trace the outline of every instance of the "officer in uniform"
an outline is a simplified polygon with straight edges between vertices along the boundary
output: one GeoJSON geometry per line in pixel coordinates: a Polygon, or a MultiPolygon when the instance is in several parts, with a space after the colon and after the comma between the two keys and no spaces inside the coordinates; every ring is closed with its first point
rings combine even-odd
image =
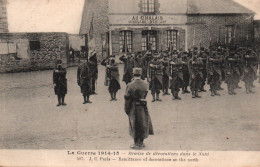
{"type": "Polygon", "coordinates": [[[154,53],[154,57],[152,61],[150,61],[148,68],[148,74],[147,79],[149,83],[149,88],[151,91],[151,95],[152,93],[153,98],[152,102],[158,101],[162,101],[159,96],[160,92],[161,89],[162,91],[162,84],[163,70],[163,66],[162,62],[159,58],[159,54],[158,53],[154,53]],[[156,97],[155,99],[155,95],[156,93],[156,97]]]}
{"type": "Polygon", "coordinates": [[[92,84],[91,82],[92,88],[92,94],[96,94],[96,84],[98,77],[98,65],[97,56],[95,50],[90,54],[89,60],[90,74],[90,75],[92,79],[92,84]]]}
{"type": "Polygon", "coordinates": [[[62,61],[60,60],[58,60],[56,64],[56,67],[53,72],[53,81],[55,96],[56,94],[58,98],[58,102],[57,106],[66,105],[65,101],[64,103],[65,96],[67,93],[67,84],[66,73],[66,69],[62,67],[62,61]]]}
{"type": "Polygon", "coordinates": [[[84,101],[83,104],[89,103],[93,103],[89,100],[91,93],[92,95],[92,80],[91,75],[90,66],[87,59],[85,58],[81,60],[82,62],[81,66],[80,64],[77,71],[77,81],[79,86],[80,86],[84,101]]]}
{"type": "Polygon", "coordinates": [[[169,67],[170,67],[169,64],[169,56],[167,52],[168,51],[166,51],[162,53],[163,57],[162,61],[163,65],[163,95],[171,95],[168,93],[169,85],[169,76],[170,78],[169,67]]]}
{"type": "Polygon", "coordinates": [[[134,56],[133,56],[129,53],[126,54],[128,55],[123,55],[119,58],[123,63],[124,61],[124,71],[123,80],[126,84],[126,85],[131,82],[132,78],[133,78],[133,74],[132,74],[134,66],[134,56]]]}
{"type": "Polygon", "coordinates": [[[222,77],[225,77],[224,72],[225,68],[224,61],[225,60],[224,57],[222,50],[222,49],[223,48],[219,47],[218,46],[217,53],[216,57],[221,60],[222,60],[220,64],[218,64],[220,70],[220,74],[219,81],[217,83],[217,90],[223,90],[223,88],[221,86],[222,82],[224,78],[222,77]]]}
{"type": "Polygon", "coordinates": [[[191,92],[189,90],[188,92],[189,80],[190,78],[188,66],[188,60],[189,62],[188,54],[187,52],[183,52],[182,56],[183,66],[183,71],[182,69],[183,73],[183,83],[182,94],[189,93],[191,92]]]}
{"type": "Polygon", "coordinates": [[[205,51],[205,48],[203,47],[200,48],[200,52],[199,56],[203,62],[202,71],[203,77],[203,81],[201,87],[199,91],[206,92],[205,88],[204,90],[205,83],[206,85],[207,75],[206,65],[207,63],[208,55],[205,51]]]}
{"type": "Polygon", "coordinates": [[[202,97],[198,95],[198,91],[201,86],[202,80],[203,82],[203,78],[202,69],[203,63],[200,57],[199,59],[198,56],[197,52],[195,52],[194,51],[193,56],[189,61],[188,65],[190,76],[190,88],[192,92],[192,98],[200,98],[202,97]]]}
{"type": "MultiPolygon", "coordinates": [[[[111,96],[111,100],[109,101],[117,101],[116,95],[117,91],[121,88],[120,85],[119,76],[118,63],[116,63],[115,58],[115,56],[111,56],[110,59],[110,63],[104,66],[106,66],[106,71],[107,75],[106,75],[108,82],[108,90],[111,96]]],[[[104,65],[103,63],[102,65],[104,65]]]]}
{"type": "Polygon", "coordinates": [[[244,71],[244,75],[242,79],[245,83],[246,91],[247,94],[252,93],[254,93],[252,89],[253,87],[253,83],[257,78],[257,74],[258,60],[257,56],[254,51],[250,48],[248,48],[247,52],[244,56],[243,59],[244,71]]]}
{"type": "Polygon", "coordinates": [[[145,147],[145,146],[143,142],[149,135],[153,135],[154,134],[151,119],[148,111],[146,98],[148,91],[148,86],[146,82],[141,79],[142,72],[142,68],[134,68],[133,70],[134,80],[130,83],[127,86],[125,96],[125,111],[129,118],[129,131],[130,135],[134,138],[134,145],[131,146],[131,148],[136,149],[141,149],[145,147]]]}
{"type": "Polygon", "coordinates": [[[182,99],[179,96],[180,87],[181,89],[183,86],[183,66],[184,62],[182,61],[181,56],[179,59],[177,52],[173,53],[172,60],[170,62],[170,74],[171,72],[170,78],[171,82],[170,86],[173,97],[173,100],[180,100],[182,99]]]}

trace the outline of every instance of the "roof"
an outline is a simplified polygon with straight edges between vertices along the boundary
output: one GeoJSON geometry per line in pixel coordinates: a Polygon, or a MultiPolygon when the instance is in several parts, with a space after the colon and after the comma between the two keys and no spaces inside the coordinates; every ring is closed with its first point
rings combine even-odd
{"type": "Polygon", "coordinates": [[[188,0],[187,3],[187,14],[255,14],[255,12],[245,7],[238,3],[233,0],[188,0]]]}

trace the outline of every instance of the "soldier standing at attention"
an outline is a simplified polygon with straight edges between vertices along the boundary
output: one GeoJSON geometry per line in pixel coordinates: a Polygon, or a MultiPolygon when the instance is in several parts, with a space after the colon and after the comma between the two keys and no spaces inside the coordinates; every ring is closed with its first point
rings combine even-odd
{"type": "Polygon", "coordinates": [[[211,96],[215,96],[215,95],[219,96],[221,95],[217,92],[219,84],[219,83],[221,76],[221,66],[222,60],[220,56],[217,53],[215,49],[209,57],[207,63],[207,67],[208,83],[210,86],[211,96]]]}
{"type": "Polygon", "coordinates": [[[95,50],[91,53],[91,54],[89,58],[89,59],[90,75],[92,79],[92,84],[91,82],[92,88],[92,94],[96,94],[96,84],[98,77],[98,67],[97,56],[95,50]]]}
{"type": "Polygon", "coordinates": [[[166,51],[162,53],[163,57],[162,61],[163,65],[163,95],[171,95],[168,93],[169,85],[169,79],[170,75],[169,70],[170,65],[169,67],[169,61],[170,61],[168,53],[166,51]]]}
{"type": "Polygon", "coordinates": [[[225,64],[226,68],[225,81],[227,84],[228,90],[228,94],[231,95],[236,95],[235,91],[234,90],[236,87],[236,82],[235,77],[237,76],[235,76],[237,72],[236,63],[238,60],[236,59],[235,52],[232,51],[226,58],[226,62],[225,64]]]}
{"type": "Polygon", "coordinates": [[[195,52],[194,51],[193,56],[189,61],[188,65],[190,76],[190,86],[192,93],[192,98],[200,98],[202,97],[198,95],[198,91],[200,87],[203,80],[203,76],[201,68],[203,66],[203,62],[202,61],[198,56],[197,52],[195,52]]]}
{"type": "Polygon", "coordinates": [[[247,51],[243,58],[244,72],[243,80],[245,83],[246,92],[247,94],[252,93],[254,93],[252,89],[253,87],[253,83],[257,78],[257,74],[258,60],[257,56],[250,47],[247,51]]]}
{"type": "Polygon", "coordinates": [[[204,90],[205,83],[206,85],[207,75],[206,65],[207,63],[208,55],[205,51],[204,47],[202,47],[200,48],[200,52],[199,56],[203,62],[202,70],[203,78],[202,84],[199,91],[204,92],[206,92],[205,88],[204,90]]]}
{"type": "Polygon", "coordinates": [[[181,58],[178,58],[178,54],[175,52],[174,51],[172,58],[172,60],[170,62],[170,74],[171,72],[170,78],[171,82],[170,86],[173,97],[173,100],[181,100],[181,97],[180,99],[179,94],[180,88],[184,87],[183,86],[183,65],[184,63],[181,58]]]}
{"type": "Polygon", "coordinates": [[[125,96],[125,111],[129,118],[129,131],[130,135],[134,138],[134,145],[131,146],[131,148],[136,149],[141,149],[145,147],[145,146],[143,142],[149,135],[153,135],[154,134],[151,119],[148,111],[146,98],[148,91],[148,86],[146,82],[141,79],[142,72],[142,68],[134,68],[133,72],[134,78],[132,82],[127,85],[125,96]]]}
{"type": "Polygon", "coordinates": [[[66,69],[62,67],[62,61],[60,60],[58,60],[56,64],[56,68],[55,69],[53,72],[53,81],[55,96],[56,94],[58,98],[58,102],[57,106],[66,105],[65,101],[64,103],[65,96],[67,93],[67,84],[66,73],[66,69]]]}
{"type": "Polygon", "coordinates": [[[89,103],[93,103],[89,100],[91,93],[92,95],[92,79],[90,75],[91,73],[88,61],[87,59],[83,59],[82,62],[82,64],[78,67],[77,74],[77,80],[79,87],[80,85],[82,96],[83,94],[83,100],[84,98],[83,104],[89,103]]]}
{"type": "Polygon", "coordinates": [[[161,60],[159,60],[159,55],[158,53],[154,53],[154,57],[152,61],[150,61],[148,68],[148,74],[147,79],[149,83],[149,88],[151,91],[151,95],[152,93],[153,98],[152,102],[158,101],[162,101],[159,96],[160,94],[160,90],[162,90],[162,85],[163,69],[163,65],[161,60]],[[155,97],[156,94],[156,99],[155,97]]]}
{"type": "Polygon", "coordinates": [[[106,75],[108,82],[108,90],[111,96],[111,100],[109,101],[117,101],[116,95],[117,91],[121,88],[120,85],[119,76],[118,63],[115,62],[115,56],[111,56],[110,61],[110,63],[108,64],[101,64],[106,66],[106,71],[107,75],[106,75]]]}
{"type": "Polygon", "coordinates": [[[134,66],[134,56],[133,56],[129,53],[127,53],[127,56],[123,55],[119,58],[123,63],[124,61],[124,71],[123,80],[126,84],[126,85],[131,82],[132,78],[133,78],[133,74],[132,74],[134,66]]]}
{"type": "Polygon", "coordinates": [[[183,82],[182,94],[189,93],[191,92],[189,90],[188,92],[189,80],[190,78],[188,66],[188,60],[189,62],[188,54],[187,52],[183,52],[182,56],[183,66],[183,80],[184,84],[183,82]]]}

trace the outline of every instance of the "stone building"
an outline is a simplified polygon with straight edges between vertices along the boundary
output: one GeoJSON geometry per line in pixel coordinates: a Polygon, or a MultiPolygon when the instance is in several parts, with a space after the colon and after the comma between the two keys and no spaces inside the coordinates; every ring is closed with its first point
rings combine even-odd
{"type": "Polygon", "coordinates": [[[6,0],[0,0],[0,33],[4,33],[8,32],[8,28],[7,15],[6,4],[6,0]]]}
{"type": "Polygon", "coordinates": [[[66,66],[68,61],[69,43],[69,38],[67,33],[0,33],[0,73],[29,71],[49,69],[53,69],[57,60],[58,59],[62,59],[65,66],[66,66]]]}
{"type": "Polygon", "coordinates": [[[66,66],[69,60],[68,58],[69,46],[69,37],[67,33],[8,33],[8,26],[6,6],[7,0],[0,0],[0,73],[13,72],[31,71],[36,70],[53,69],[57,60],[58,59],[62,59],[65,66],[66,66]]]}
{"type": "Polygon", "coordinates": [[[89,40],[94,39],[99,57],[109,54],[119,55],[128,52],[134,52],[150,50],[162,51],[168,49],[182,49],[186,50],[193,46],[198,46],[208,47],[212,44],[217,43],[242,43],[246,40],[252,40],[254,35],[253,22],[254,16],[254,12],[231,0],[85,0],[85,2],[80,31],[80,34],[89,34],[89,40]]]}
{"type": "Polygon", "coordinates": [[[260,20],[255,20],[254,23],[254,35],[255,39],[258,39],[259,41],[260,37],[260,20]]]}

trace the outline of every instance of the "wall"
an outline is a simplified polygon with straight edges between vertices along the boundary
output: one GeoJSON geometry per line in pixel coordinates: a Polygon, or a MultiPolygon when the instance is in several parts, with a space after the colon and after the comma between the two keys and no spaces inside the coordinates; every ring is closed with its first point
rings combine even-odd
{"type": "Polygon", "coordinates": [[[80,33],[80,34],[84,35],[88,33],[89,41],[92,39],[89,38],[93,37],[95,40],[96,49],[98,60],[101,61],[102,57],[102,43],[101,36],[107,32],[109,31],[109,26],[108,7],[108,0],[86,0],[85,3],[83,13],[81,26],[80,33]]]}
{"type": "Polygon", "coordinates": [[[220,37],[221,42],[224,43],[225,41],[225,36],[226,32],[225,27],[227,25],[237,25],[235,29],[235,43],[242,44],[246,41],[248,35],[248,40],[253,39],[253,27],[252,18],[248,15],[226,15],[222,14],[224,15],[188,15],[188,31],[187,29],[188,37],[188,48],[192,47],[193,45],[194,40],[195,42],[195,46],[199,46],[201,41],[201,46],[205,47],[209,47],[210,43],[210,38],[214,44],[217,40],[220,37]]]}
{"type": "Polygon", "coordinates": [[[29,71],[49,69],[53,69],[55,65],[56,60],[61,58],[65,67],[67,63],[67,57],[69,50],[69,43],[68,34],[64,33],[4,33],[0,35],[0,43],[4,44],[5,43],[11,43],[11,46],[14,46],[12,50],[9,46],[8,50],[10,50],[8,54],[3,54],[3,51],[0,57],[0,73],[29,71]],[[29,41],[40,41],[40,50],[31,50],[30,47],[29,41]]]}
{"type": "Polygon", "coordinates": [[[8,28],[7,15],[6,4],[6,0],[0,0],[0,33],[6,33],[8,32],[8,28]]]}

